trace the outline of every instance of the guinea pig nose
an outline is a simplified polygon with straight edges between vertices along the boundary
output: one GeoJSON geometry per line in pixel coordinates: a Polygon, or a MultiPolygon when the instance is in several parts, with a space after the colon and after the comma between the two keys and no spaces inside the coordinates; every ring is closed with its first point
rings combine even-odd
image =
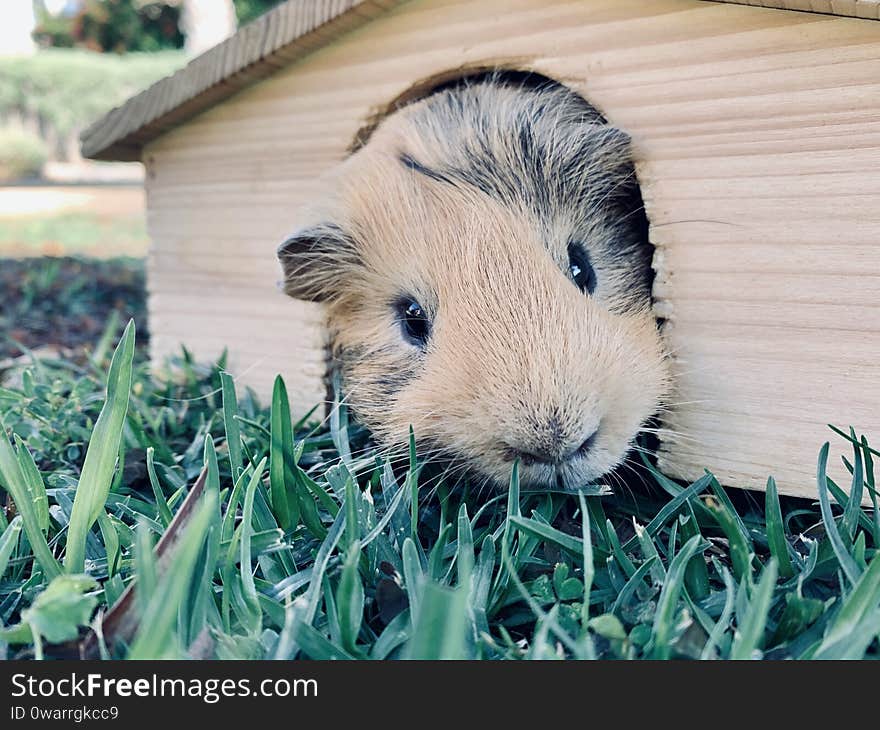
{"type": "Polygon", "coordinates": [[[582,456],[587,454],[591,449],[595,443],[598,433],[598,428],[592,432],[577,448],[570,453],[566,455],[566,459],[578,455],[582,456]]]}
{"type": "Polygon", "coordinates": [[[576,457],[586,455],[595,443],[598,433],[598,428],[578,446],[564,451],[558,448],[558,441],[549,447],[535,445],[528,448],[518,447],[506,444],[504,450],[506,456],[511,460],[519,459],[523,466],[542,464],[557,465],[576,457]]]}
{"type": "Polygon", "coordinates": [[[529,466],[537,464],[553,464],[558,463],[559,457],[557,453],[540,448],[522,449],[507,445],[504,448],[505,456],[512,461],[518,459],[523,466],[529,466]]]}

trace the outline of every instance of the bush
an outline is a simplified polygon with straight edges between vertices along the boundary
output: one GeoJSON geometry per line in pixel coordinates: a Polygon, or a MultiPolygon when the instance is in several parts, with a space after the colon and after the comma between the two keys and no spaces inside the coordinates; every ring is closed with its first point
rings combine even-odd
{"type": "MultiPolygon", "coordinates": [[[[34,38],[43,47],[65,48],[78,47],[107,52],[149,52],[172,48],[181,48],[184,44],[184,37],[180,25],[181,3],[156,0],[142,0],[136,3],[113,0],[86,0],[75,14],[54,15],[41,11],[34,38]]],[[[280,3],[282,0],[233,0],[239,25],[244,25],[280,3]]]]}
{"type": "Polygon", "coordinates": [[[48,151],[46,146],[40,138],[30,133],[10,128],[0,129],[0,181],[14,180],[19,178],[38,175],[48,156],[48,151]]]}
{"type": "Polygon", "coordinates": [[[131,54],[121,56],[70,49],[49,49],[28,57],[0,57],[0,119],[24,118],[39,126],[47,139],[55,137],[61,140],[77,133],[110,109],[132,95],[179,68],[185,61],[184,53],[175,51],[149,54],[131,54]]]}
{"type": "Polygon", "coordinates": [[[35,39],[43,46],[63,47],[82,47],[105,52],[150,52],[183,46],[183,36],[178,26],[180,7],[162,2],[137,3],[101,0],[87,0],[76,14],[53,16],[47,13],[41,13],[40,23],[34,34],[35,39]]]}

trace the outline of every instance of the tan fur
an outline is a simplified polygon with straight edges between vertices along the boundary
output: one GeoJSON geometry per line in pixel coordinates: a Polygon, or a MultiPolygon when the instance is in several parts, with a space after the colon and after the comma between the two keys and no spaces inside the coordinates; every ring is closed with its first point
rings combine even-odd
{"type": "Polygon", "coordinates": [[[535,105],[536,92],[486,82],[442,93],[396,112],[379,127],[367,144],[339,167],[324,198],[303,215],[304,227],[281,251],[289,294],[325,300],[346,393],[356,415],[385,446],[405,443],[411,424],[423,450],[451,458],[468,470],[503,485],[510,478],[514,451],[573,450],[598,427],[595,443],[585,455],[555,464],[533,463],[520,469],[526,483],[580,487],[610,470],[622,460],[644,422],[657,411],[667,389],[667,371],[643,269],[649,263],[642,249],[615,250],[616,213],[602,214],[620,185],[633,184],[626,137],[575,105],[570,91],[546,90],[541,112],[535,105]],[[563,167],[574,178],[549,199],[515,191],[490,194],[472,184],[448,184],[400,163],[404,153],[429,170],[466,169],[471,160],[462,150],[481,144],[515,181],[528,177],[510,130],[524,127],[542,144],[548,167],[537,175],[560,175],[551,162],[585,134],[595,137],[589,158],[563,167]],[[403,295],[417,300],[433,319],[433,332],[424,352],[404,341],[394,303],[403,295]],[[567,245],[574,231],[584,242],[596,270],[598,285],[592,296],[581,292],[569,278],[567,245]],[[442,95],[455,95],[460,113],[449,114],[442,95]],[[580,203],[558,199],[572,194],[580,203]]]}

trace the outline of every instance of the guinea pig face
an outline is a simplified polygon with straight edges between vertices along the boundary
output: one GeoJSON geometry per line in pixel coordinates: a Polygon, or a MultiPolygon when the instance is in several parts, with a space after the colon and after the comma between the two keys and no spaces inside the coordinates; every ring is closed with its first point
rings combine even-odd
{"type": "Polygon", "coordinates": [[[523,482],[536,486],[582,487],[621,463],[645,421],[657,411],[668,388],[665,357],[650,306],[650,249],[626,136],[602,122],[580,98],[562,88],[541,92],[491,84],[479,84],[441,92],[389,116],[367,145],[349,158],[333,176],[328,196],[303,216],[307,224],[279,249],[289,295],[325,301],[346,396],[357,417],[389,448],[406,443],[412,425],[423,456],[443,458],[456,468],[501,486],[519,459],[523,482]]]}

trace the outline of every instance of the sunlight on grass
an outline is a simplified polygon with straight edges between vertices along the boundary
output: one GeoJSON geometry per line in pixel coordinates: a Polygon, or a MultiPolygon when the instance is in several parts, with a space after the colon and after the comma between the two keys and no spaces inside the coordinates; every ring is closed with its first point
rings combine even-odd
{"type": "Polygon", "coordinates": [[[83,212],[70,212],[44,216],[29,216],[14,218],[0,217],[0,253],[5,256],[39,256],[84,255],[96,257],[125,256],[145,257],[149,241],[143,216],[136,214],[112,216],[83,212]]]}

